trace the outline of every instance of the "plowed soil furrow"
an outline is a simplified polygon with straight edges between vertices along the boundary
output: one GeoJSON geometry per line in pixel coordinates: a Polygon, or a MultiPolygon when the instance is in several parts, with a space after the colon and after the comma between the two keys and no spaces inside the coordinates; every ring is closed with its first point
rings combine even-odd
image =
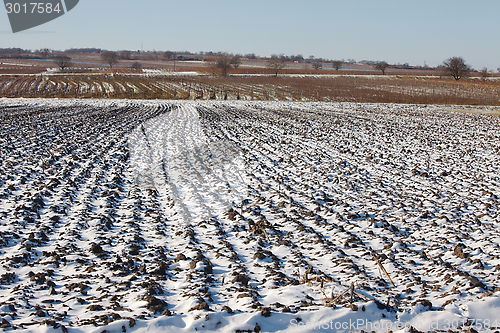
{"type": "MultiPolygon", "coordinates": [[[[254,330],[258,323],[266,331],[291,329],[291,319],[323,320],[364,318],[376,321],[419,320],[425,315],[476,319],[468,309],[484,301],[496,304],[500,266],[499,202],[500,126],[498,117],[442,111],[436,107],[379,104],[191,101],[156,101],[1,99],[0,106],[0,317],[18,330],[43,323],[80,332],[97,327],[111,331],[161,327],[167,330],[254,330]]],[[[170,93],[212,94],[209,84],[198,86],[186,81],[159,82],[153,91],[138,80],[127,83],[85,81],[85,76],[77,81],[19,80],[1,85],[3,95],[14,86],[26,93],[48,89],[89,95],[170,93]]],[[[217,87],[216,99],[238,87],[229,82],[217,87]]],[[[260,94],[291,95],[288,89],[260,94]]]]}

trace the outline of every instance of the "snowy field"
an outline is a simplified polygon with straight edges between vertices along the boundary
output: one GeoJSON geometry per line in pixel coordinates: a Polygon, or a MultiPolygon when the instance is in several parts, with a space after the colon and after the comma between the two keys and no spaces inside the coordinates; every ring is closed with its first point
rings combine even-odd
{"type": "Polygon", "coordinates": [[[447,112],[436,106],[380,104],[207,101],[169,101],[0,99],[0,327],[6,331],[53,332],[366,332],[464,331],[493,332],[500,331],[500,169],[500,117],[456,107],[447,112]]]}

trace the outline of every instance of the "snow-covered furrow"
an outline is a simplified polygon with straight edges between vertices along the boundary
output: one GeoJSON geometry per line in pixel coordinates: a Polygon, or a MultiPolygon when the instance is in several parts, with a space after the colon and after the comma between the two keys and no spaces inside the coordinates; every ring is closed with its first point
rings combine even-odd
{"type": "MultiPolygon", "coordinates": [[[[63,101],[61,105],[48,109],[34,105],[30,107],[22,106],[7,110],[10,116],[3,114],[4,132],[31,133],[26,138],[28,142],[36,142],[36,145],[27,145],[26,141],[11,142],[12,148],[6,157],[7,163],[4,167],[17,168],[20,172],[15,176],[3,174],[2,185],[2,212],[4,219],[2,226],[2,266],[8,271],[2,274],[2,283],[6,282],[3,278],[13,274],[9,281],[26,292],[8,292],[0,297],[7,297],[19,316],[20,322],[25,322],[25,318],[39,311],[37,317],[48,316],[62,321],[68,316],[81,317],[91,297],[71,305],[74,311],[63,311],[67,303],[54,300],[55,295],[64,295],[66,289],[73,290],[72,284],[95,284],[98,277],[82,273],[94,265],[88,258],[89,242],[99,240],[99,233],[91,232],[97,217],[114,218],[112,202],[96,200],[96,196],[102,197],[107,188],[116,187],[117,179],[103,172],[120,157],[119,151],[113,148],[121,135],[123,158],[126,152],[126,139],[119,133],[126,133],[140,118],[157,114],[156,108],[144,110],[129,108],[115,108],[108,102],[107,114],[102,108],[79,108],[63,101]],[[38,299],[36,304],[25,303],[26,297],[38,299]],[[32,149],[24,154],[16,154],[24,148],[32,149]],[[53,120],[49,125],[42,125],[49,117],[53,120]],[[80,141],[82,145],[77,148],[72,144],[80,141]],[[62,140],[68,134],[73,141],[62,140]],[[82,116],[87,117],[87,121],[80,121],[82,116]],[[82,157],[86,166],[80,165],[82,157]],[[86,126],[93,131],[84,131],[86,126]],[[28,263],[35,268],[28,269],[28,263]],[[32,119],[29,124],[24,119],[32,119]],[[52,304],[48,309],[44,304],[52,304]],[[104,205],[105,210],[98,214],[104,205]],[[104,178],[111,178],[107,183],[104,178]]],[[[10,141],[8,136],[2,136],[3,144],[10,141]]],[[[87,287],[82,287],[85,296],[87,287]]]]}
{"type": "Polygon", "coordinates": [[[79,83],[78,81],[79,89],[79,93],[84,94],[88,94],[91,89],[91,88],[90,84],[86,82],[80,81],[79,83]]]}
{"type": "MultiPolygon", "coordinates": [[[[316,257],[320,248],[337,256],[343,254],[330,247],[327,239],[326,245],[322,234],[329,234],[323,229],[319,233],[314,225],[321,221],[314,220],[314,224],[304,217],[317,215],[311,210],[316,206],[311,198],[292,191],[287,191],[285,187],[280,188],[279,182],[273,181],[269,186],[261,187],[266,184],[259,180],[267,175],[258,171],[251,174],[252,182],[258,186],[257,192],[263,202],[270,201],[269,206],[271,212],[263,214],[257,211],[252,212],[267,225],[271,220],[271,230],[265,232],[267,242],[275,245],[279,243],[275,253],[271,257],[278,267],[274,267],[265,275],[277,285],[286,285],[291,281],[297,281],[294,276],[310,279],[318,279],[324,282],[332,282],[339,279],[346,281],[342,278],[343,272],[334,269],[334,280],[330,272],[331,265],[316,264],[308,259],[316,257]],[[301,256],[289,248],[289,244],[309,244],[307,248],[303,248],[301,256]],[[285,208],[283,204],[291,202],[295,204],[299,211],[279,208],[285,208]],[[289,262],[281,258],[293,257],[294,255],[298,262],[289,262]],[[285,263],[286,268],[282,272],[280,269],[281,263],[285,263]],[[283,235],[287,235],[285,242],[281,242],[283,235]],[[310,210],[305,206],[309,206],[310,210]]],[[[249,161],[259,161],[247,169],[258,170],[262,166],[275,168],[276,174],[287,176],[286,169],[274,164],[274,160],[270,156],[275,155],[266,149],[267,143],[262,141],[258,149],[264,149],[265,153],[259,152],[255,149],[248,152],[246,156],[249,161]],[[259,155],[253,154],[255,150],[259,155]]],[[[232,115],[229,110],[224,110],[228,118],[236,118],[236,115],[232,115]]],[[[242,113],[240,108],[234,112],[242,113]]],[[[261,251],[258,255],[266,257],[261,251]]],[[[287,308],[295,306],[287,304],[287,308]]],[[[260,212],[262,206],[257,206],[260,212]]],[[[321,283],[326,287],[328,283],[321,283]]],[[[338,282],[334,283],[338,287],[338,282]]]]}
{"type": "Polygon", "coordinates": [[[173,270],[190,268],[191,272],[186,275],[183,271],[173,275],[173,279],[195,293],[182,293],[169,298],[176,305],[171,310],[177,313],[186,313],[196,307],[214,302],[219,310],[224,306],[246,309],[245,305],[252,305],[253,301],[235,300],[231,296],[235,289],[252,294],[251,285],[246,279],[245,254],[236,252],[232,244],[232,237],[228,234],[232,229],[231,222],[226,215],[237,202],[241,202],[244,189],[236,161],[237,153],[233,147],[225,147],[217,142],[209,142],[202,129],[196,109],[191,105],[173,106],[171,112],[143,124],[131,137],[131,160],[136,179],[143,186],[159,193],[171,230],[166,246],[179,256],[173,270]],[[205,286],[202,294],[189,286],[200,282],[205,286]],[[241,275],[242,282],[234,280],[241,275]],[[190,238],[190,242],[186,244],[186,236],[190,238]],[[211,278],[212,274],[217,276],[216,280],[211,278]],[[234,266],[228,265],[229,258],[234,266]],[[236,163],[232,170],[230,163],[236,163]]]}
{"type": "MultiPolygon", "coordinates": [[[[246,126],[247,121],[237,121],[231,129],[227,129],[235,119],[241,120],[247,117],[239,106],[232,115],[228,108],[213,108],[220,111],[219,116],[228,118],[224,126],[227,132],[237,133],[236,137],[241,141],[248,136],[250,154],[246,160],[254,164],[246,169],[255,170],[254,174],[260,184],[258,189],[261,196],[271,198],[269,189],[276,188],[276,177],[288,180],[281,192],[289,196],[299,215],[290,216],[285,208],[281,213],[289,218],[301,219],[301,224],[335,244],[334,249],[348,254],[348,262],[354,263],[354,274],[342,278],[344,272],[330,272],[345,282],[356,281],[370,289],[372,296],[387,298],[385,286],[378,292],[380,280],[383,287],[388,283],[373,258],[382,254],[396,285],[420,285],[421,277],[429,275],[429,267],[439,262],[422,253],[430,251],[432,257],[445,255],[451,262],[456,261],[456,242],[437,251],[435,240],[444,240],[451,233],[453,228],[441,227],[444,236],[439,236],[440,230],[431,212],[425,209],[433,207],[435,212],[453,210],[457,206],[445,204],[451,199],[472,200],[470,213],[476,220],[468,230],[473,231],[478,215],[490,221],[498,217],[498,213],[488,214],[482,213],[482,200],[477,202],[473,193],[453,181],[449,174],[449,170],[465,168],[471,171],[457,170],[458,178],[463,182],[465,174],[482,174],[479,179],[490,178],[479,186],[489,199],[489,191],[498,191],[497,174],[491,170],[498,158],[498,147],[489,147],[494,141],[488,140],[488,145],[484,146],[484,141],[469,138],[478,134],[472,132],[465,136],[448,133],[462,127],[456,123],[443,125],[447,122],[458,120],[448,114],[413,113],[401,107],[403,113],[408,113],[407,121],[398,125],[399,131],[414,127],[415,120],[420,124],[413,135],[395,133],[392,126],[385,125],[378,131],[377,124],[392,123],[391,114],[385,112],[383,106],[379,112],[370,112],[363,115],[376,120],[371,125],[381,136],[375,136],[368,131],[373,131],[357,120],[358,114],[341,110],[333,111],[342,115],[331,120],[323,116],[320,122],[309,124],[310,116],[319,116],[310,108],[297,113],[299,122],[288,121],[286,127],[293,132],[298,129],[302,136],[285,155],[293,159],[282,169],[277,157],[286,140],[270,149],[268,143],[284,137],[269,137],[270,132],[280,132],[272,129],[286,116],[287,105],[277,104],[266,107],[279,109],[279,115],[274,118],[265,111],[250,116],[267,118],[268,122],[264,127],[262,118],[253,122],[262,124],[258,128],[246,126]],[[334,212],[336,216],[333,220],[326,214],[312,214],[318,218],[327,218],[329,226],[341,225],[341,229],[335,231],[335,237],[330,240],[328,230],[315,226],[318,221],[311,223],[305,218],[310,212],[303,209],[305,205],[320,211],[323,205],[327,211],[334,212]],[[315,125],[321,125],[323,133],[338,131],[332,138],[337,138],[334,146],[322,145],[317,136],[308,138],[315,130],[315,125]],[[395,150],[390,145],[378,146],[375,162],[366,148],[372,146],[374,138],[383,138],[386,145],[388,139],[398,144],[395,150]],[[473,146],[480,149],[470,149],[477,156],[459,167],[455,161],[464,159],[460,149],[473,146]],[[433,158],[429,160],[429,149],[434,146],[452,147],[456,149],[433,152],[433,158]],[[421,237],[422,246],[409,245],[405,240],[409,237],[421,237]],[[360,272],[373,277],[372,284],[365,277],[362,284],[355,276],[360,272]],[[417,232],[413,235],[410,228],[429,230],[423,237],[417,232]],[[314,182],[321,169],[328,171],[319,182],[314,182]],[[416,154],[400,154],[406,148],[416,150],[416,154]],[[485,171],[480,173],[476,160],[482,161],[485,171]],[[412,270],[417,279],[404,277],[412,270]],[[384,153],[392,159],[382,163],[384,153]],[[326,197],[314,198],[315,194],[326,193],[326,197]],[[339,121],[348,125],[345,129],[337,125],[339,121]],[[399,211],[393,210],[399,206],[409,208],[399,211]],[[424,134],[429,125],[436,128],[424,134]],[[299,118],[309,112],[308,120],[299,118]],[[398,135],[394,140],[390,137],[393,133],[398,135]],[[305,129],[303,123],[313,127],[305,129]],[[296,182],[297,170],[301,174],[296,182]],[[376,192],[369,190],[374,184],[376,192]],[[248,134],[240,130],[249,129],[248,134]],[[429,195],[437,196],[434,201],[429,195]],[[319,154],[327,159],[317,158],[319,154]],[[394,253],[385,254],[388,249],[394,253]],[[270,162],[274,167],[265,166],[270,162]],[[419,254],[421,261],[414,257],[419,254]],[[312,173],[316,177],[307,177],[312,173]],[[360,256],[360,250],[366,254],[360,256]],[[255,142],[260,137],[263,141],[255,142]],[[426,141],[426,146],[419,146],[426,141]],[[337,175],[331,174],[336,169],[337,175]],[[304,129],[308,135],[303,136],[304,129]],[[350,230],[344,233],[347,226],[350,230]],[[491,153],[481,153],[486,150],[491,153]],[[387,148],[393,150],[388,153],[387,148]]],[[[439,275],[453,276],[457,286],[470,285],[471,289],[483,284],[476,277],[490,282],[489,288],[497,288],[493,275],[476,269],[466,272],[441,260],[443,267],[434,272],[439,275]]],[[[433,289],[430,293],[433,297],[444,298],[441,302],[450,301],[457,296],[445,291],[453,289],[442,287],[433,289]]],[[[410,303],[397,297],[401,293],[401,289],[390,292],[397,305],[410,303]]],[[[472,224],[468,213],[454,214],[454,224],[463,219],[472,224]]],[[[490,251],[497,252],[495,242],[489,245],[490,251]]],[[[306,250],[306,258],[314,258],[313,253],[306,250]]],[[[484,226],[489,230],[494,230],[493,224],[484,226]]],[[[469,125],[474,125],[475,120],[472,116],[469,125]]],[[[466,181],[468,189],[475,185],[466,181]]],[[[442,223],[451,220],[449,215],[442,223]]],[[[332,106],[319,105],[323,109],[332,106]]],[[[483,257],[493,259],[497,255],[483,257]]],[[[482,259],[478,257],[475,262],[480,263],[482,259]]],[[[497,118],[490,118],[494,123],[497,118]]],[[[493,240],[490,236],[485,239],[493,240]]],[[[324,110],[317,113],[324,114],[324,110]]],[[[401,123],[401,119],[394,119],[401,123]]]]}
{"type": "MultiPolygon", "coordinates": [[[[39,322],[83,333],[98,325],[97,331],[228,331],[261,329],[265,331],[301,331],[297,317],[307,324],[363,319],[378,323],[412,320],[411,326],[437,318],[441,329],[446,330],[445,320],[485,320],[489,310],[498,308],[500,245],[498,200],[500,136],[498,117],[446,112],[438,108],[406,105],[265,102],[62,100],[0,100],[0,105],[0,232],[0,315],[5,325],[37,331],[39,322]]],[[[89,92],[96,84],[80,82],[89,92]]],[[[188,85],[168,89],[190,89],[188,85]]],[[[112,88],[103,83],[100,90],[112,88]]]]}
{"type": "Polygon", "coordinates": [[[112,84],[108,82],[102,82],[102,84],[104,88],[105,93],[109,95],[109,94],[113,94],[115,91],[115,90],[112,84]]]}

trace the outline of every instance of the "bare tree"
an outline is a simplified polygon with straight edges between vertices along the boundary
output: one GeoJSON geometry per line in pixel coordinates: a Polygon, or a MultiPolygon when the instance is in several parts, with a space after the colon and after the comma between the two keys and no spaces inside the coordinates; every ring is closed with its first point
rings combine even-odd
{"type": "Polygon", "coordinates": [[[466,64],[463,58],[461,57],[451,57],[443,62],[443,68],[446,74],[452,76],[455,80],[459,80],[464,77],[468,75],[471,70],[470,66],[466,64]]]}
{"type": "Polygon", "coordinates": [[[69,56],[65,55],[59,55],[54,58],[56,63],[60,68],[62,70],[63,70],[68,67],[69,67],[71,59],[69,56]]]}
{"type": "Polygon", "coordinates": [[[106,51],[101,54],[101,59],[107,63],[110,67],[111,68],[119,62],[119,57],[118,53],[111,51],[106,51]]]}
{"type": "Polygon", "coordinates": [[[40,55],[42,59],[47,59],[49,56],[51,52],[51,50],[47,48],[43,48],[43,49],[38,50],[38,52],[40,55]]]}
{"type": "Polygon", "coordinates": [[[337,69],[336,70],[336,71],[340,71],[339,70],[342,66],[342,61],[338,60],[334,60],[333,62],[332,60],[332,64],[333,68],[337,69]]]}
{"type": "Polygon", "coordinates": [[[487,68],[486,67],[482,67],[484,68],[480,71],[480,75],[482,79],[482,81],[486,81],[487,79],[490,75],[490,74],[487,68]]]}
{"type": "Polygon", "coordinates": [[[500,73],[500,67],[496,69],[498,70],[497,71],[500,73]]]}
{"type": "Polygon", "coordinates": [[[209,60],[209,65],[214,75],[220,75],[226,77],[228,74],[232,66],[232,59],[225,53],[219,53],[215,58],[210,61],[209,60]]]}
{"type": "Polygon", "coordinates": [[[374,68],[381,71],[384,76],[385,74],[385,72],[389,66],[389,64],[387,62],[383,61],[378,61],[374,66],[374,68]]]}
{"type": "Polygon", "coordinates": [[[241,56],[237,55],[236,55],[232,57],[230,62],[232,66],[234,69],[238,69],[238,68],[241,64],[241,56]]]}
{"type": "Polygon", "coordinates": [[[175,72],[176,68],[176,62],[177,56],[175,52],[171,51],[165,51],[163,55],[166,60],[169,61],[173,61],[173,69],[175,72]]]}
{"type": "Polygon", "coordinates": [[[286,67],[285,59],[284,55],[271,55],[271,57],[267,64],[267,67],[272,70],[275,74],[275,76],[278,76],[279,71],[280,71],[286,67]]]}
{"type": "Polygon", "coordinates": [[[297,55],[292,55],[291,57],[291,61],[295,62],[300,63],[304,61],[303,55],[299,54],[297,55]]]}
{"type": "Polygon", "coordinates": [[[312,64],[313,68],[316,70],[318,70],[322,68],[322,64],[320,60],[315,60],[312,64]]]}
{"type": "Polygon", "coordinates": [[[119,57],[124,60],[131,60],[131,51],[125,50],[124,50],[120,52],[119,57]]]}
{"type": "Polygon", "coordinates": [[[175,56],[175,53],[171,51],[168,51],[164,52],[164,58],[168,61],[174,60],[175,56]]]}
{"type": "Polygon", "coordinates": [[[135,61],[131,64],[131,68],[135,69],[133,70],[138,70],[142,68],[142,64],[140,62],[136,61],[135,61]]]}

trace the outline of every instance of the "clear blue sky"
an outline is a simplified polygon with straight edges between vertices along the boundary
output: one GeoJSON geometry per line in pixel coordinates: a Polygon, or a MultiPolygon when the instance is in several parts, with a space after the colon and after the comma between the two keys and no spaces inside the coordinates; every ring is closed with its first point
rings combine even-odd
{"type": "Polygon", "coordinates": [[[118,0],[80,0],[79,4],[71,11],[58,19],[25,32],[12,34],[6,12],[0,13],[0,47],[18,47],[32,49],[46,48],[59,49],[93,47],[114,50],[130,49],[138,51],[143,43],[145,50],[208,51],[246,54],[253,53],[263,56],[282,53],[288,55],[302,54],[305,58],[311,55],[331,59],[384,60],[390,63],[405,63],[435,66],[451,56],[461,56],[473,67],[495,69],[500,67],[500,0],[300,0],[118,0]]]}

